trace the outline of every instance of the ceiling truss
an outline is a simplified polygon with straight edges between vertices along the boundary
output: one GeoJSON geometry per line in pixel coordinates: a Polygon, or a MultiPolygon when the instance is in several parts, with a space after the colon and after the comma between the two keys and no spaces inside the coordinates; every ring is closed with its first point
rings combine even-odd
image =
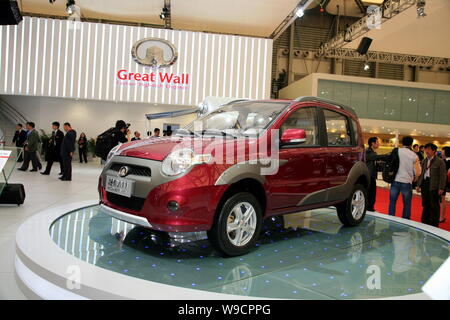
{"type": "MultiPolygon", "coordinates": [[[[332,59],[359,60],[363,61],[384,63],[405,65],[412,66],[435,67],[450,68],[450,59],[446,58],[414,55],[373,51],[369,51],[366,55],[362,55],[353,49],[341,48],[330,50],[322,57],[332,59]]],[[[319,51],[311,50],[295,50],[294,56],[304,58],[308,57],[312,54],[316,58],[321,57],[319,51]]]]}
{"type": "MultiPolygon", "coordinates": [[[[322,55],[326,55],[328,51],[340,48],[346,44],[346,43],[351,42],[366,33],[370,30],[368,26],[374,18],[374,13],[370,13],[372,14],[368,14],[356,22],[320,47],[319,52],[322,55]]],[[[406,10],[415,4],[417,0],[387,0],[381,7],[382,16],[381,19],[381,23],[383,23],[397,15],[406,10]]]]}
{"type": "Polygon", "coordinates": [[[394,64],[398,64],[415,66],[434,67],[432,66],[441,67],[450,67],[450,62],[448,58],[415,55],[394,53],[383,52],[373,51],[368,51],[366,55],[361,55],[356,51],[352,49],[339,48],[330,50],[326,53],[325,57],[329,58],[333,58],[355,60],[363,60],[371,62],[376,62],[394,64]]]}
{"type": "Polygon", "coordinates": [[[272,33],[269,38],[275,40],[280,36],[297,18],[296,12],[300,9],[304,10],[315,0],[301,0],[298,4],[289,14],[272,33]]]}

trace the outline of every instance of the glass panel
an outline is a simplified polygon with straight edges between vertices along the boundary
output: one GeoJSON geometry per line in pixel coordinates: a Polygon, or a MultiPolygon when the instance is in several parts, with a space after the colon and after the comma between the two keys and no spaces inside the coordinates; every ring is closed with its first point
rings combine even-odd
{"type": "Polygon", "coordinates": [[[436,123],[444,124],[449,125],[450,123],[450,92],[437,92],[436,95],[435,100],[434,121],[436,123]]]}
{"type": "Polygon", "coordinates": [[[386,87],[386,95],[385,104],[384,119],[391,120],[400,120],[401,118],[401,102],[402,89],[399,87],[386,87]]]}
{"type": "Polygon", "coordinates": [[[346,105],[350,105],[351,91],[351,83],[337,82],[335,83],[334,94],[334,100],[339,103],[346,105]]]}
{"type": "Polygon", "coordinates": [[[283,124],[281,128],[281,135],[284,130],[289,129],[301,129],[305,130],[306,136],[306,142],[299,144],[299,146],[311,146],[318,145],[317,128],[315,119],[316,119],[316,108],[301,108],[292,113],[286,120],[283,124]]]}
{"type": "Polygon", "coordinates": [[[347,119],[344,115],[328,110],[324,110],[324,114],[326,123],[327,134],[328,144],[330,146],[351,146],[351,139],[350,132],[347,119]]]}
{"type": "Polygon", "coordinates": [[[418,102],[418,94],[417,89],[415,89],[403,88],[402,93],[402,108],[401,119],[402,121],[417,122],[418,102]]]}
{"type": "Polygon", "coordinates": [[[367,117],[368,99],[368,85],[364,84],[358,84],[354,83],[352,84],[351,93],[350,106],[354,108],[358,116],[358,117],[363,118],[367,117]]]}
{"type": "Polygon", "coordinates": [[[419,91],[418,110],[418,122],[432,123],[433,121],[434,114],[435,96],[434,92],[430,90],[421,90],[419,91]]]}
{"type": "Polygon", "coordinates": [[[385,94],[385,87],[383,86],[369,86],[368,99],[368,111],[367,115],[369,118],[376,119],[384,119],[385,99],[386,99],[385,94]]]}
{"type": "Polygon", "coordinates": [[[319,81],[318,92],[318,97],[324,98],[332,100],[334,99],[334,89],[335,81],[321,80],[319,81]]]}
{"type": "Polygon", "coordinates": [[[427,89],[406,88],[402,87],[354,83],[340,81],[326,80],[319,80],[318,85],[318,96],[351,106],[360,118],[427,123],[446,124],[450,124],[450,92],[427,89]]]}
{"type": "Polygon", "coordinates": [[[14,147],[0,147],[0,195],[4,187],[15,168],[18,159],[23,149],[14,147]]]}

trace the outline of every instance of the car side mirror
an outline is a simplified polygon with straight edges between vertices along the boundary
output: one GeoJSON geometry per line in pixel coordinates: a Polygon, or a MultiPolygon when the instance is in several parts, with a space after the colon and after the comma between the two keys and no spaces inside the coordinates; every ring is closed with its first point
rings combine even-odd
{"type": "Polygon", "coordinates": [[[281,143],[284,144],[298,144],[306,142],[306,135],[305,130],[301,129],[287,129],[283,131],[281,138],[281,143]]]}

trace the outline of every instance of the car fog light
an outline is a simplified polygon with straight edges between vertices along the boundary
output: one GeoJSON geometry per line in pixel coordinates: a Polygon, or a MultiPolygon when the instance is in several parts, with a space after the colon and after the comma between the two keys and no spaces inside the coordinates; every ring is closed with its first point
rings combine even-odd
{"type": "Polygon", "coordinates": [[[178,210],[179,208],[179,206],[178,202],[174,201],[169,201],[167,205],[167,207],[170,211],[174,212],[178,210]]]}

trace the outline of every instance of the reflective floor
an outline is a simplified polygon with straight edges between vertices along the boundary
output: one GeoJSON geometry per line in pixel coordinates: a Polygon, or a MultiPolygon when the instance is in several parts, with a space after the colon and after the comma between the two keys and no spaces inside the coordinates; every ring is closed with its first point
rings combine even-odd
{"type": "Polygon", "coordinates": [[[399,296],[421,292],[420,288],[449,256],[450,242],[431,234],[405,225],[367,215],[361,226],[350,228],[342,227],[332,209],[324,209],[292,214],[265,221],[263,233],[254,249],[245,256],[230,258],[221,257],[205,240],[174,246],[164,234],[150,231],[115,219],[101,212],[94,206],[71,212],[54,222],[49,232],[56,244],[70,254],[91,264],[130,276],[165,284],[214,292],[257,297],[305,299],[357,299],[399,296]]]}

